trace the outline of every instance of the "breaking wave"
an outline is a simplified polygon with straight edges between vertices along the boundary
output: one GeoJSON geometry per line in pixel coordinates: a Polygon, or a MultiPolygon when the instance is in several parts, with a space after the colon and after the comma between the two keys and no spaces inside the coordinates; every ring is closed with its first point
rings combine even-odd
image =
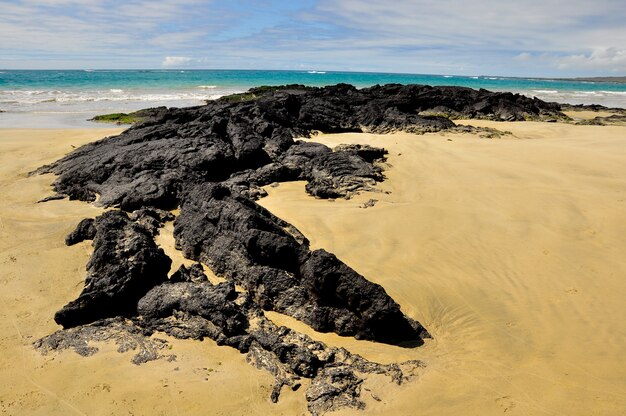
{"type": "Polygon", "coordinates": [[[617,107],[626,108],[626,92],[622,91],[589,91],[573,90],[531,89],[533,90],[521,90],[513,91],[531,97],[536,97],[548,101],[553,101],[561,103],[580,104],[598,104],[610,107],[617,107]]]}
{"type": "Polygon", "coordinates": [[[66,104],[96,102],[121,102],[125,101],[138,102],[156,102],[196,101],[200,102],[218,98],[231,91],[216,91],[217,86],[200,86],[200,90],[211,90],[211,93],[195,90],[171,90],[165,91],[129,90],[113,88],[106,90],[83,90],[79,91],[65,90],[0,90],[0,104],[14,104],[33,105],[53,102],[66,104]]]}

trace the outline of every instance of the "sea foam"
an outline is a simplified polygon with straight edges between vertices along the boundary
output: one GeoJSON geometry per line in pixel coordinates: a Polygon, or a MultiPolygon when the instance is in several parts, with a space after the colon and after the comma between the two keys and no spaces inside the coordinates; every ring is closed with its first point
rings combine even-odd
{"type": "Polygon", "coordinates": [[[74,89],[60,90],[41,90],[37,89],[29,90],[0,90],[0,109],[9,112],[67,112],[92,111],[97,113],[134,111],[143,108],[159,106],[169,106],[180,107],[204,104],[205,101],[217,99],[224,95],[239,91],[221,90],[215,88],[166,90],[142,89],[127,89],[115,88],[96,90],[78,90],[74,89]]]}
{"type": "Polygon", "coordinates": [[[531,90],[534,92],[540,94],[556,94],[560,91],[554,90],[531,90]]]}
{"type": "Polygon", "coordinates": [[[509,78],[490,75],[472,76],[357,73],[313,70],[285,71],[275,71],[185,70],[182,74],[178,69],[138,70],[101,70],[89,69],[78,71],[15,71],[3,69],[0,75],[0,110],[7,112],[50,111],[76,111],[87,110],[117,112],[154,106],[184,106],[197,105],[220,96],[245,91],[252,87],[262,85],[305,84],[318,86],[342,82],[354,85],[359,88],[388,83],[437,85],[444,84],[488,89],[494,91],[511,91],[551,101],[590,104],[600,104],[613,107],[626,107],[626,84],[614,84],[579,82],[570,80],[509,78]]]}

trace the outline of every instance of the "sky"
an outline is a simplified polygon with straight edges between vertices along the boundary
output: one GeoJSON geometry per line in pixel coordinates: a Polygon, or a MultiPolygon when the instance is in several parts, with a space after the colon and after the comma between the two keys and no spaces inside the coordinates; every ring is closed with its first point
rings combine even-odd
{"type": "Polygon", "coordinates": [[[540,76],[626,76],[626,0],[437,0],[261,0],[257,1],[149,0],[0,0],[0,69],[151,69],[155,68],[324,70],[466,75],[540,76]]]}

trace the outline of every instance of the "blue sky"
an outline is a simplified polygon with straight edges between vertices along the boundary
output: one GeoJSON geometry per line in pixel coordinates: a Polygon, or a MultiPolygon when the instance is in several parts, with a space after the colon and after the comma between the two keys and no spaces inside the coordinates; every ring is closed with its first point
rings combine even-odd
{"type": "Polygon", "coordinates": [[[0,0],[0,69],[192,68],[229,69],[304,69],[451,74],[466,75],[559,76],[626,75],[626,2],[622,0],[569,0],[488,0],[474,1],[452,0],[302,0],[280,1],[124,0],[0,0]]]}

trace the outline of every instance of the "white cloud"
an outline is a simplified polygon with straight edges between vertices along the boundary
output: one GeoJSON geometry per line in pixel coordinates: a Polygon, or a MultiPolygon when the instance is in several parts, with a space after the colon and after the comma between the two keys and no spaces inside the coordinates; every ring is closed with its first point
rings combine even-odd
{"type": "Polygon", "coordinates": [[[405,54],[405,62],[409,62],[418,56],[434,62],[428,55],[443,52],[445,61],[451,64],[456,61],[483,73],[511,73],[519,67],[526,71],[552,71],[556,68],[573,72],[593,69],[599,71],[624,71],[616,57],[589,56],[590,51],[621,49],[626,43],[626,26],[622,23],[626,12],[626,3],[622,0],[601,0],[594,2],[583,0],[570,0],[565,8],[561,0],[480,1],[448,0],[433,2],[429,0],[410,0],[391,2],[387,0],[320,0],[318,7],[304,15],[303,19],[313,22],[323,22],[331,16],[336,25],[345,29],[336,31],[343,43],[367,54],[370,47],[392,51],[396,54],[405,54]],[[588,59],[568,59],[558,65],[538,58],[545,54],[559,56],[569,55],[574,56],[585,55],[588,59]],[[532,61],[543,65],[539,67],[511,66],[510,59],[513,55],[518,62],[532,61]],[[580,62],[582,66],[577,68],[575,62],[580,62]]]}
{"type": "Polygon", "coordinates": [[[162,66],[171,68],[184,67],[188,66],[192,63],[193,59],[194,58],[179,56],[166,56],[162,62],[162,66]]]}
{"type": "Polygon", "coordinates": [[[517,61],[521,61],[523,62],[525,61],[529,61],[533,59],[533,55],[532,54],[527,52],[523,52],[515,56],[513,59],[517,61]]]}
{"type": "Polygon", "coordinates": [[[569,54],[541,53],[543,54],[535,55],[528,53],[522,53],[512,58],[521,64],[530,65],[538,65],[550,68],[555,68],[561,71],[575,71],[583,73],[609,74],[626,74],[626,49],[610,48],[597,48],[594,50],[579,53],[569,54]]]}
{"type": "Polygon", "coordinates": [[[561,57],[556,59],[557,66],[561,69],[580,68],[596,70],[604,70],[619,73],[626,73],[626,49],[608,48],[604,49],[597,49],[588,54],[578,54],[561,57]]]}
{"type": "MultiPolygon", "coordinates": [[[[161,0],[157,2],[148,2],[144,0],[126,0],[122,6],[118,1],[108,0],[22,0],[14,3],[4,4],[0,1],[0,63],[3,55],[19,51],[25,55],[37,54],[90,55],[98,54],[111,56],[118,55],[162,55],[169,50],[178,50],[183,46],[187,46],[206,33],[206,28],[191,30],[186,29],[186,24],[192,16],[204,16],[204,10],[211,2],[198,0],[161,0]]],[[[204,20],[209,26],[213,18],[208,16],[204,20]]]]}
{"type": "Polygon", "coordinates": [[[36,67],[48,67],[53,62],[75,61],[73,67],[153,67],[161,64],[165,67],[218,65],[222,68],[263,68],[292,69],[303,63],[314,63],[323,69],[436,73],[557,76],[579,75],[626,71],[624,62],[626,3],[622,0],[570,0],[566,8],[560,0],[520,0],[513,2],[490,0],[397,0],[314,0],[312,4],[298,8],[298,1],[288,6],[277,0],[224,2],[205,0],[125,0],[123,4],[115,0],[17,0],[8,2],[0,0],[0,67],[28,67],[26,63],[39,62],[36,67]]]}

